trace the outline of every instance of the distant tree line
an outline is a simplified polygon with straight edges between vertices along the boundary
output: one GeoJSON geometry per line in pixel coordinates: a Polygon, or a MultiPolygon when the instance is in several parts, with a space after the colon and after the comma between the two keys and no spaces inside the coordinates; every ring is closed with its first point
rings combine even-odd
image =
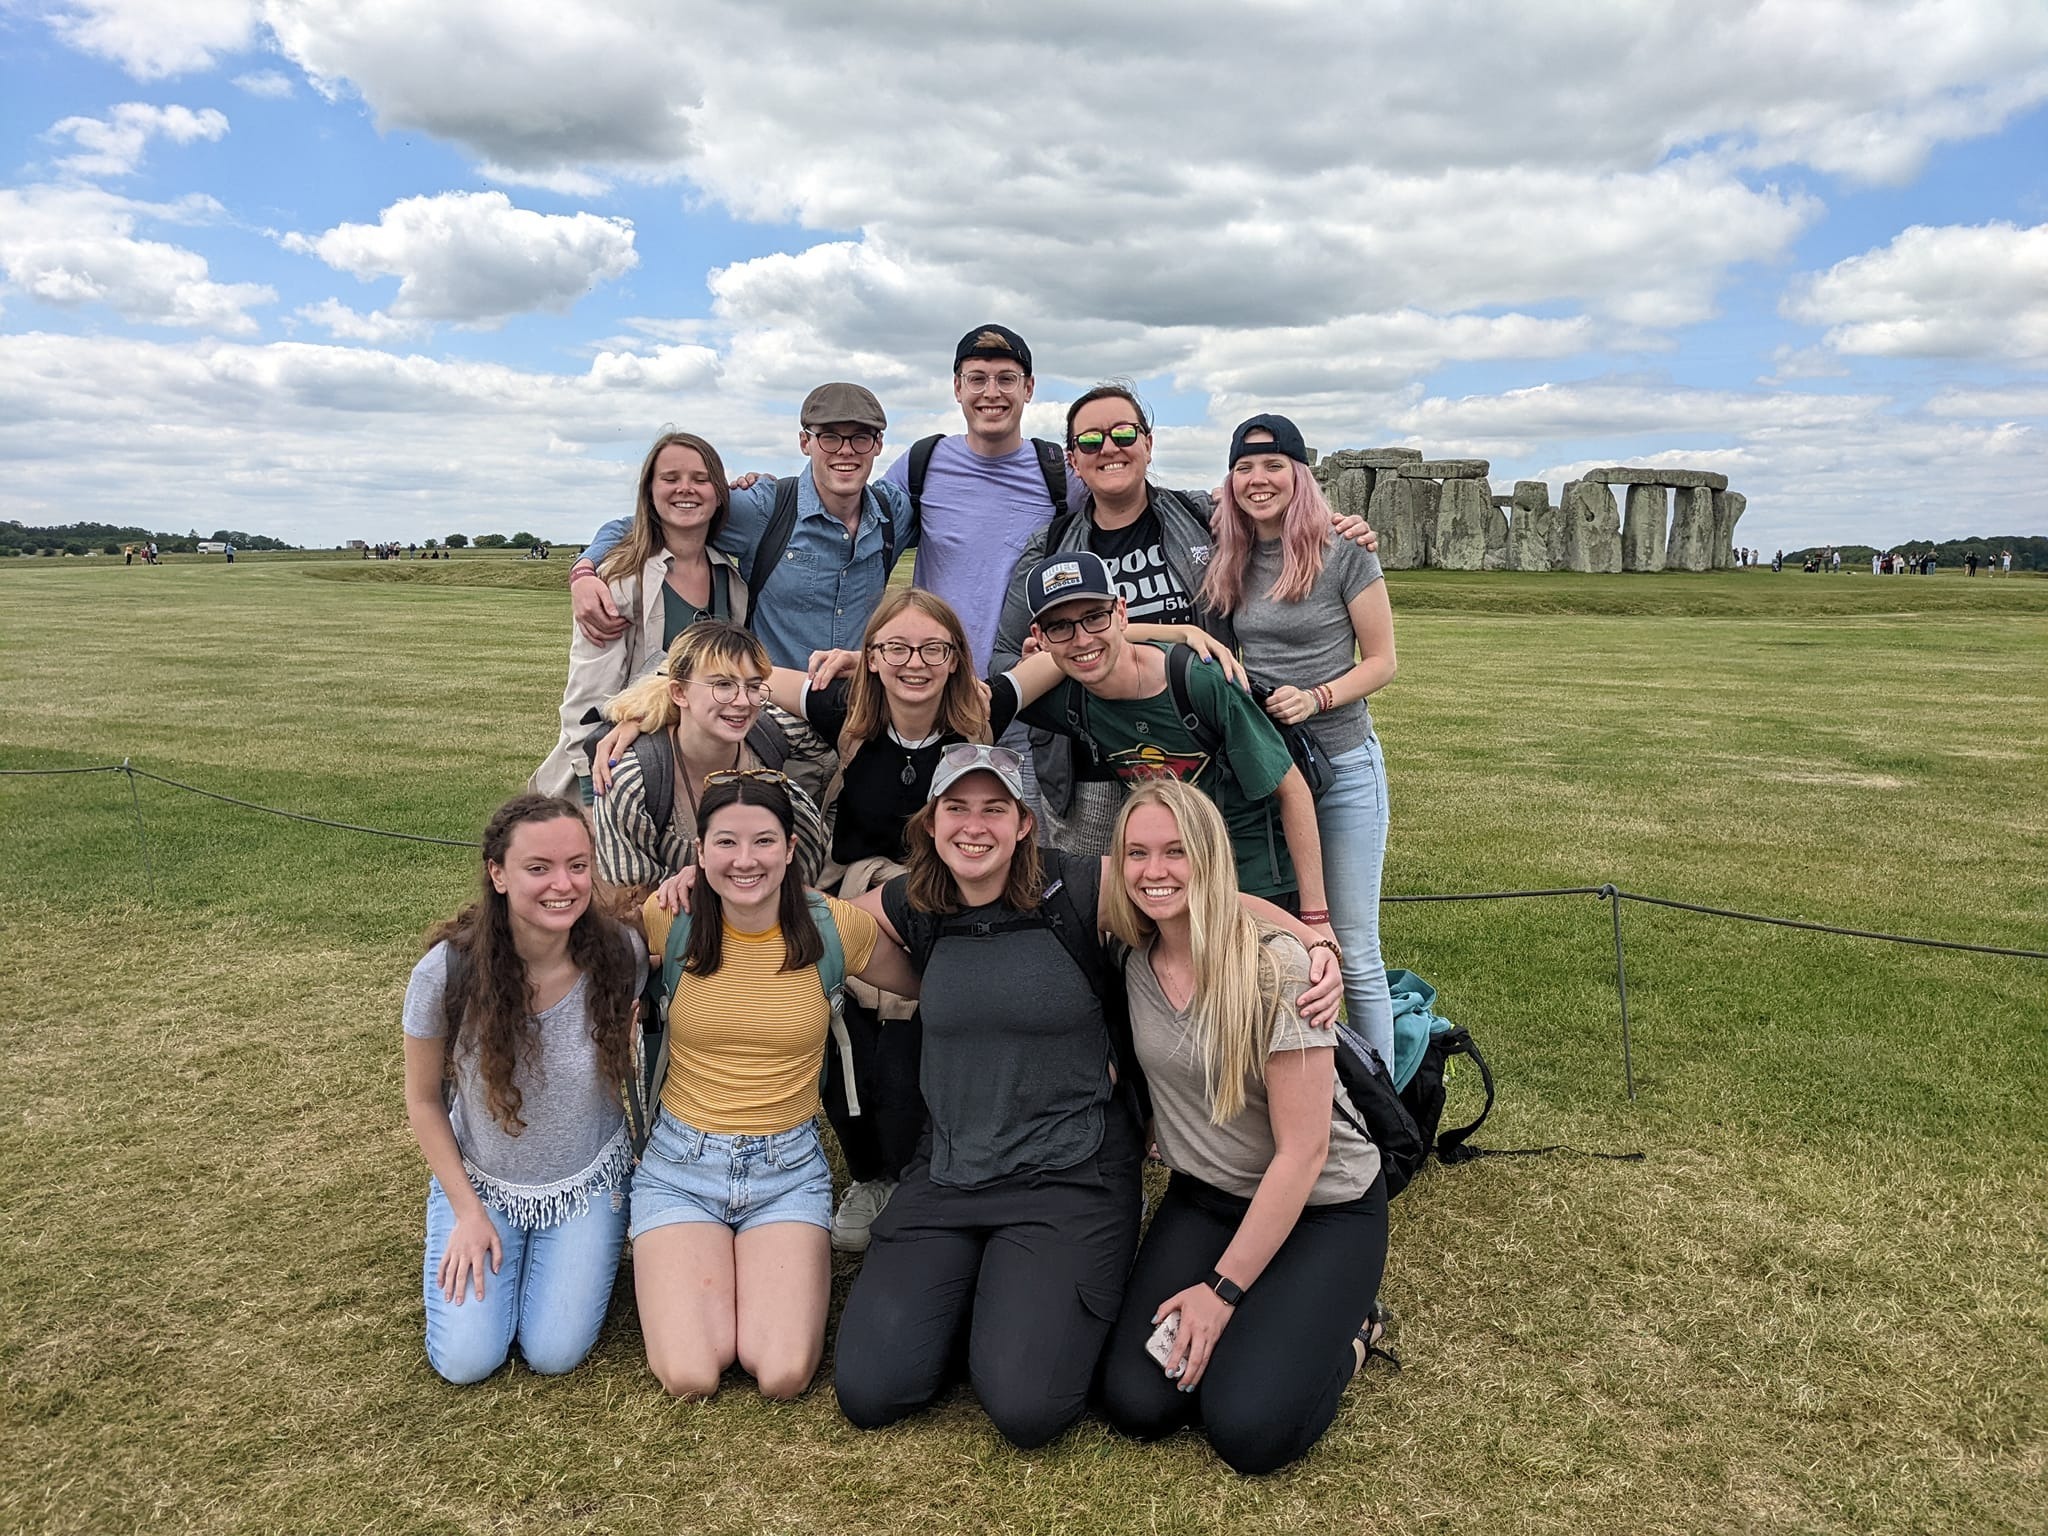
{"type": "MultiPolygon", "coordinates": [[[[1963,565],[1971,553],[1977,554],[1980,565],[1997,559],[2004,550],[2012,551],[2014,570],[2048,570],[2048,536],[2008,536],[1942,540],[1907,538],[1878,548],[1864,543],[1838,545],[1845,565],[1855,564],[1867,567],[1873,555],[1892,552],[1910,552],[1917,554],[1931,549],[1940,568],[1952,569],[1963,565]]],[[[1786,552],[1787,561],[1802,561],[1809,555],[1820,555],[1827,546],[1815,546],[1786,552]]]]}
{"type": "Polygon", "coordinates": [[[0,557],[32,555],[83,555],[93,552],[110,555],[119,554],[124,546],[155,542],[163,553],[194,553],[202,540],[232,543],[240,550],[284,551],[298,547],[268,536],[224,529],[206,535],[192,529],[183,534],[91,522],[45,527],[26,526],[17,521],[0,521],[0,557]]]}

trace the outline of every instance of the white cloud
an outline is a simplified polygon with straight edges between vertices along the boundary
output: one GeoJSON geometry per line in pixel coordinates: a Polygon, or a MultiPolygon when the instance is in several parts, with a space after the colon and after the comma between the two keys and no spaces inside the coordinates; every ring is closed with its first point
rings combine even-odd
{"type": "Polygon", "coordinates": [[[214,107],[194,111],[181,105],[161,106],[132,102],[116,105],[106,119],[78,116],[63,118],[47,131],[50,139],[69,138],[78,146],[78,151],[55,162],[63,170],[82,177],[106,177],[130,175],[142,164],[150,139],[161,137],[179,144],[219,140],[227,134],[230,121],[214,107]]]}
{"type": "Polygon", "coordinates": [[[386,318],[394,322],[443,321],[478,327],[495,326],[514,315],[536,311],[565,312],[595,284],[622,276],[639,262],[630,221],[589,214],[549,215],[515,207],[503,193],[449,193],[403,199],[384,209],[377,224],[342,224],[317,236],[286,235],[283,244],[364,280],[395,276],[401,281],[386,318]]]}
{"type": "Polygon", "coordinates": [[[289,77],[276,70],[264,70],[235,76],[232,83],[247,94],[264,99],[281,100],[294,96],[295,88],[289,77]]]}
{"type": "Polygon", "coordinates": [[[338,338],[376,343],[420,335],[429,328],[424,322],[395,319],[388,315],[376,312],[363,314],[332,298],[301,307],[294,313],[299,317],[323,328],[338,338]]]}
{"type": "Polygon", "coordinates": [[[61,0],[49,19],[58,36],[79,50],[113,61],[137,79],[149,79],[210,68],[221,56],[247,49],[255,39],[258,7],[256,0],[61,0]]]}
{"type": "Polygon", "coordinates": [[[1970,227],[1910,227],[1884,247],[1845,260],[1801,283],[1781,306],[1789,318],[1828,328],[1823,344],[1840,355],[1999,358],[2048,362],[2048,223],[2022,229],[2005,222],[1970,227]]]}
{"type": "Polygon", "coordinates": [[[137,202],[93,188],[36,186],[0,190],[0,269],[11,287],[43,302],[67,308],[103,304],[125,319],[137,323],[212,330],[232,335],[250,334],[258,328],[246,310],[275,301],[276,293],[266,285],[212,282],[205,258],[185,248],[134,237],[139,221],[195,222],[217,216],[221,210],[211,199],[194,198],[168,205],[137,202]]]}

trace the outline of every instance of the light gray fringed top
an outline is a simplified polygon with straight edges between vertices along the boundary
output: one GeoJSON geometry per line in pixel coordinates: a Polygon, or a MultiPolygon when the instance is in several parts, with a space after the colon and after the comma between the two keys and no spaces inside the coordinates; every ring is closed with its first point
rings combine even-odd
{"type": "MultiPolygon", "coordinates": [[[[529,1231],[550,1227],[585,1211],[592,1196],[625,1190],[632,1157],[618,1085],[603,1078],[586,1008],[588,979],[586,975],[557,1003],[529,1020],[535,1045],[522,1043],[514,1078],[522,1093],[523,1131],[513,1136],[492,1117],[476,1053],[467,1049],[457,1052],[449,1119],[467,1172],[486,1206],[529,1231]]],[[[444,1006],[448,947],[444,941],[430,949],[414,967],[405,996],[401,1023],[407,1036],[440,1040],[447,1030],[444,1006]]],[[[635,955],[644,965],[644,950],[634,935],[635,955]]]]}

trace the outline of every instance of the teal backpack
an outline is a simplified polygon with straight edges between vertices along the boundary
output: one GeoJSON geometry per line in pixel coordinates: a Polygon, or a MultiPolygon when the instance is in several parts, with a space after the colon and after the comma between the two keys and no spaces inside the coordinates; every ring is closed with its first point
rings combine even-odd
{"type": "MultiPolygon", "coordinates": [[[[641,1027],[626,1088],[627,1111],[635,1163],[640,1160],[660,1111],[660,1098],[670,1061],[668,1005],[677,990],[691,930],[690,914],[682,911],[671,919],[662,949],[660,970],[652,972],[642,999],[641,1027]]],[[[847,965],[837,925],[823,896],[814,891],[805,891],[810,911],[824,947],[816,968],[831,1009],[830,1031],[844,1051],[847,1047],[841,1008],[847,965]]]]}

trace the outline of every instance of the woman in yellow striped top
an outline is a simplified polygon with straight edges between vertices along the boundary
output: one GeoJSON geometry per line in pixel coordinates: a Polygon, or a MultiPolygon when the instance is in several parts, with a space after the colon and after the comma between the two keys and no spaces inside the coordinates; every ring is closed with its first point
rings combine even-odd
{"type": "MultiPolygon", "coordinates": [[[[634,1182],[631,1225],[636,1295],[650,1367],[670,1393],[708,1398],[736,1360],[773,1399],[795,1397],[808,1386],[822,1357],[830,1281],[831,1179],[817,1130],[818,1080],[831,1009],[817,967],[826,947],[792,866],[795,816],[786,780],[779,772],[744,770],[710,774],[699,803],[696,829],[702,870],[681,976],[669,1008],[671,1061],[657,1122],[634,1182]]],[[[914,995],[918,982],[902,952],[864,911],[825,897],[848,972],[889,990],[914,995]]],[[[666,915],[649,903],[649,929],[665,929],[666,915]]]]}

